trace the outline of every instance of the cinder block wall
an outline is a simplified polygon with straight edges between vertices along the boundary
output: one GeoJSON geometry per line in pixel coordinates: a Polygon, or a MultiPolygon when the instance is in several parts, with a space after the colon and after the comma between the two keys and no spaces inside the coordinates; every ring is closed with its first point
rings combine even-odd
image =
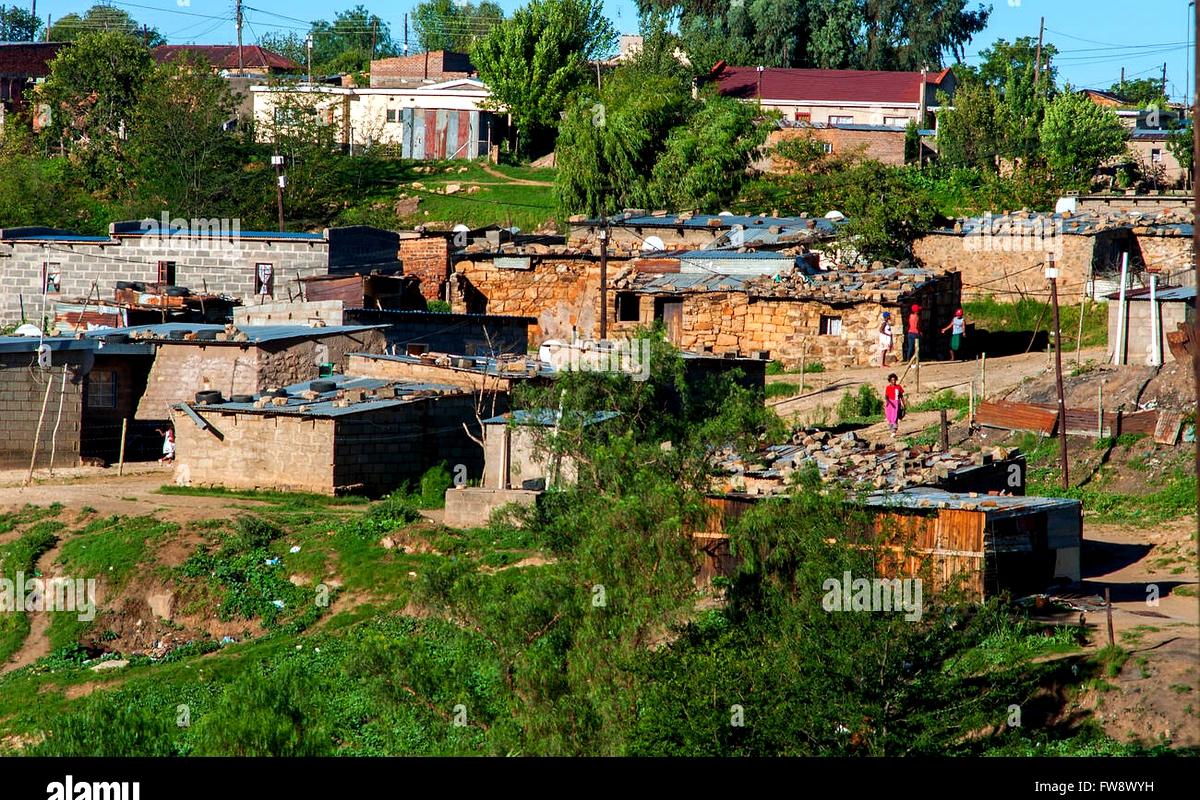
{"type": "MultiPolygon", "coordinates": [[[[1152,353],[1155,332],[1151,324],[1151,305],[1148,300],[1128,301],[1127,330],[1127,342],[1124,353],[1119,355],[1117,363],[1143,365],[1148,363],[1152,353]]],[[[1186,321],[1187,303],[1181,302],[1158,303],[1162,320],[1157,332],[1159,339],[1159,353],[1163,363],[1176,360],[1166,341],[1165,334],[1176,330],[1178,323],[1186,321]]],[[[1108,349],[1110,353],[1119,350],[1120,346],[1117,338],[1120,304],[1116,299],[1108,303],[1108,322],[1109,340],[1108,349]]]]}
{"type": "Polygon", "coordinates": [[[177,453],[176,479],[194,486],[223,486],[236,489],[302,491],[331,494],[335,485],[334,468],[335,424],[332,420],[309,417],[268,416],[252,414],[225,414],[215,411],[202,411],[202,416],[225,437],[220,439],[208,430],[202,430],[186,415],[175,413],[177,453]]]}
{"type": "Polygon", "coordinates": [[[12,468],[29,466],[34,441],[39,429],[38,423],[44,402],[46,411],[40,427],[41,433],[35,466],[40,468],[49,466],[55,426],[59,425],[54,463],[57,467],[73,467],[78,464],[83,398],[82,380],[78,373],[83,356],[82,352],[60,352],[53,353],[53,367],[47,371],[37,367],[37,353],[0,353],[0,466],[12,468]],[[64,394],[63,365],[68,366],[64,394]],[[59,416],[60,397],[62,402],[61,420],[59,416]]]}

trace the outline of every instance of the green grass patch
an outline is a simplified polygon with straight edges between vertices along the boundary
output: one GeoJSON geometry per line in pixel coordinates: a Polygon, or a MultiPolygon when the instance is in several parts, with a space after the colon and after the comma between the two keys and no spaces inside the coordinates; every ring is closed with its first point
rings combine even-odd
{"type": "Polygon", "coordinates": [[[1133,495],[1111,492],[1091,487],[1072,487],[1063,491],[1056,469],[1030,470],[1028,489],[1029,495],[1072,498],[1080,500],[1091,521],[1130,524],[1139,527],[1146,527],[1196,513],[1197,478],[1195,474],[1177,468],[1171,474],[1163,476],[1159,484],[1163,487],[1147,494],[1133,495]]]}
{"type": "Polygon", "coordinates": [[[801,385],[796,383],[781,381],[766,384],[764,391],[765,398],[769,399],[795,396],[802,391],[801,385]]]}
{"type": "MultiPolygon", "coordinates": [[[[980,299],[963,303],[964,315],[968,322],[973,323],[977,330],[998,331],[1048,331],[1052,328],[1051,313],[1047,307],[1048,301],[1025,299],[1015,302],[999,302],[989,296],[980,299]]],[[[1089,301],[1084,312],[1082,347],[1107,346],[1107,305],[1089,301]]],[[[1079,340],[1080,305],[1061,305],[1060,310],[1060,324],[1063,334],[1064,351],[1076,347],[1079,340]]]]}
{"type": "Polygon", "coordinates": [[[330,506],[362,506],[370,503],[367,498],[355,495],[337,496],[312,493],[226,489],[222,487],[183,487],[172,485],[165,485],[153,491],[157,494],[212,497],[227,497],[232,499],[255,500],[292,509],[324,508],[330,506]]]}
{"type": "Polygon", "coordinates": [[[63,565],[66,573],[76,578],[104,578],[110,594],[117,593],[135,569],[144,568],[147,555],[147,544],[178,530],[177,524],[161,522],[151,516],[125,517],[114,515],[92,522],[64,544],[58,562],[63,565]]]}
{"type": "Polygon", "coordinates": [[[44,519],[56,517],[60,514],[64,507],[62,503],[56,502],[48,506],[40,506],[32,504],[27,504],[20,510],[13,514],[0,518],[0,534],[7,533],[23,525],[40,521],[44,519]]]}
{"type": "Polygon", "coordinates": [[[952,390],[946,390],[926,398],[918,403],[909,406],[907,410],[915,412],[946,410],[967,410],[969,403],[969,398],[964,395],[960,395],[952,390]]]}

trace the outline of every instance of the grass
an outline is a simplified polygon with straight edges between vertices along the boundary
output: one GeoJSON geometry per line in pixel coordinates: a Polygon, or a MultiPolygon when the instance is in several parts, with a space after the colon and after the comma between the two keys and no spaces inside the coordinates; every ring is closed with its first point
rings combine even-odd
{"type": "Polygon", "coordinates": [[[227,497],[233,499],[256,500],[292,509],[316,509],[331,506],[361,506],[369,503],[369,499],[359,496],[337,496],[312,493],[294,492],[243,490],[235,490],[222,487],[182,487],[174,485],[165,485],[156,490],[155,494],[172,495],[218,497],[227,497]]]}
{"type": "Polygon", "coordinates": [[[802,391],[801,385],[796,383],[784,381],[780,381],[770,383],[765,385],[765,398],[769,399],[794,396],[798,394],[802,391]]]}
{"type": "MultiPolygon", "coordinates": [[[[1051,314],[1047,307],[1047,301],[1025,299],[1012,303],[999,302],[990,297],[963,303],[964,317],[978,329],[990,331],[1048,331],[1052,327],[1051,314]]],[[[1107,346],[1107,305],[1089,301],[1084,312],[1082,347],[1107,346]]],[[[1060,305],[1060,325],[1063,332],[1064,351],[1077,346],[1081,305],[1060,305]]]]}
{"type": "Polygon", "coordinates": [[[929,397],[916,404],[908,406],[908,410],[915,412],[946,410],[967,410],[969,405],[969,396],[960,395],[952,390],[945,390],[929,397]]]}
{"type": "MultiPolygon", "coordinates": [[[[56,520],[44,519],[33,524],[21,537],[0,548],[0,576],[13,586],[12,600],[18,602],[23,612],[25,596],[23,589],[25,580],[37,577],[34,570],[38,559],[58,542],[57,533],[66,526],[56,520]],[[19,573],[23,573],[22,590],[16,590],[15,584],[19,573]]],[[[25,613],[19,613],[14,609],[5,608],[0,615],[0,663],[7,661],[10,656],[19,649],[30,631],[30,620],[25,613]]]]}
{"type": "MultiPolygon", "coordinates": [[[[424,162],[439,171],[429,174],[413,173],[409,179],[380,198],[394,203],[398,192],[421,198],[417,213],[398,219],[401,227],[443,223],[447,229],[460,222],[473,228],[498,223],[505,227],[515,226],[529,232],[555,217],[557,206],[552,186],[543,186],[507,183],[484,170],[481,162],[424,162]],[[463,190],[451,195],[441,194],[437,191],[450,184],[459,184],[463,190]],[[479,185],[479,192],[471,194],[466,191],[472,185],[479,185]],[[413,188],[413,183],[420,183],[424,188],[413,188]]],[[[556,170],[498,165],[491,168],[512,179],[529,180],[552,184],[556,170]]]]}
{"type": "Polygon", "coordinates": [[[1153,526],[1183,516],[1196,513],[1197,475],[1177,468],[1171,474],[1162,476],[1159,484],[1162,488],[1144,495],[1133,495],[1109,492],[1091,487],[1072,487],[1064,491],[1057,480],[1058,470],[1048,469],[1029,470],[1028,491],[1030,495],[1071,498],[1080,500],[1091,521],[1129,524],[1139,527],[1153,526]]]}
{"type": "MultiPolygon", "coordinates": [[[[771,376],[790,374],[801,374],[801,369],[785,369],[783,363],[779,361],[773,361],[768,363],[765,369],[765,374],[771,376]]],[[[803,374],[815,374],[824,373],[826,369],[823,363],[815,361],[805,363],[803,369],[803,374]]]]}

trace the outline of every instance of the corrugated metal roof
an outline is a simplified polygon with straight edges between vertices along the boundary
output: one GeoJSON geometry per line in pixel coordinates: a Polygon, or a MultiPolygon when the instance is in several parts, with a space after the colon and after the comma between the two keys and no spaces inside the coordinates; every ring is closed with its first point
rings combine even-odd
{"type": "Polygon", "coordinates": [[[773,68],[766,68],[760,74],[755,66],[745,67],[725,67],[718,77],[719,88],[722,95],[748,99],[761,98],[765,101],[820,102],[854,102],[917,107],[923,96],[923,85],[939,85],[949,71],[907,72],[773,68]]]}
{"type": "MultiPolygon", "coordinates": [[[[483,420],[484,424],[501,424],[510,423],[522,425],[554,426],[558,420],[558,412],[551,409],[540,409],[535,411],[519,410],[483,420]]],[[[620,412],[610,411],[598,411],[590,413],[584,422],[585,425],[591,425],[620,416],[620,412]]],[[[578,418],[582,413],[578,411],[565,412],[578,418]]]]}
{"type": "Polygon", "coordinates": [[[503,369],[502,366],[509,362],[489,357],[450,354],[452,359],[460,357],[469,358],[474,362],[475,367],[458,367],[452,363],[448,365],[429,365],[419,357],[405,354],[385,354],[351,353],[349,354],[375,360],[396,362],[417,365],[431,366],[441,369],[505,378],[519,379],[533,377],[554,377],[557,373],[551,364],[534,359],[525,358],[525,364],[537,366],[537,372],[530,376],[527,369],[519,372],[503,369]]]}
{"type": "MultiPolygon", "coordinates": [[[[1197,294],[1197,287],[1170,287],[1156,289],[1155,296],[1156,301],[1165,302],[1191,301],[1195,299],[1197,294]]],[[[1150,300],[1150,287],[1141,287],[1136,289],[1126,289],[1126,300],[1150,300]]],[[[1120,300],[1120,291],[1106,295],[1106,299],[1120,300]]]]}
{"type": "Polygon", "coordinates": [[[454,319],[489,320],[503,320],[526,323],[530,325],[538,323],[537,317],[513,315],[483,314],[450,312],[440,312],[412,310],[356,308],[346,308],[345,311],[364,312],[389,316],[409,316],[415,318],[439,317],[448,321],[454,319]]]}
{"type": "Polygon", "coordinates": [[[173,344],[200,345],[234,345],[261,344],[274,341],[330,335],[362,332],[368,330],[385,328],[387,325],[353,325],[314,327],[303,325],[239,326],[238,331],[246,333],[249,338],[246,342],[191,339],[169,339],[171,331],[197,332],[201,331],[220,332],[225,330],[225,325],[177,323],[162,323],[149,325],[133,326],[125,328],[99,329],[87,332],[86,337],[101,338],[115,334],[131,334],[149,330],[156,338],[173,344]]]}
{"type": "Polygon", "coordinates": [[[854,502],[873,508],[884,509],[891,507],[904,509],[933,510],[940,508],[983,512],[993,519],[1021,516],[1032,513],[1069,509],[1081,509],[1081,502],[1076,499],[1023,496],[982,495],[972,498],[965,494],[955,493],[924,487],[916,487],[894,492],[875,492],[854,498],[854,502]]]}
{"type": "Polygon", "coordinates": [[[63,337],[46,337],[42,340],[37,337],[3,336],[0,340],[0,353],[36,353],[40,344],[45,343],[54,352],[91,350],[109,355],[123,354],[128,355],[153,355],[154,351],[153,344],[146,342],[106,342],[101,335],[82,339],[63,337]]]}
{"type": "Polygon", "coordinates": [[[337,387],[336,391],[321,393],[316,400],[307,400],[299,396],[302,392],[309,390],[313,381],[307,381],[284,387],[289,395],[286,405],[279,406],[272,404],[258,408],[252,403],[191,404],[192,409],[200,414],[233,413],[266,416],[292,416],[334,418],[381,410],[435,398],[439,396],[468,394],[469,390],[449,385],[411,381],[391,381],[382,379],[333,376],[322,380],[334,381],[337,387]],[[389,386],[394,387],[398,396],[393,398],[380,398],[368,397],[343,407],[335,406],[338,390],[356,390],[373,391],[389,386]],[[419,397],[404,399],[402,394],[425,393],[419,397]]]}
{"type": "Polygon", "coordinates": [[[1154,217],[1134,212],[1127,215],[1095,215],[1088,213],[1078,213],[1065,216],[1059,213],[1021,213],[977,216],[959,219],[956,224],[959,230],[950,227],[934,229],[934,233],[964,236],[995,237],[1016,236],[1094,235],[1102,230],[1148,228],[1153,234],[1192,237],[1193,223],[1180,221],[1176,215],[1154,217]]]}

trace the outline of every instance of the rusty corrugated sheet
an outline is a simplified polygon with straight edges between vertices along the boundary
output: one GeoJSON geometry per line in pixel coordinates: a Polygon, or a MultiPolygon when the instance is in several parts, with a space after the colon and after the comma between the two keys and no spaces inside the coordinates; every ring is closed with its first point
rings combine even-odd
{"type": "Polygon", "coordinates": [[[305,281],[305,299],[310,302],[333,300],[340,300],[346,302],[349,307],[359,307],[364,301],[363,278],[357,275],[334,279],[309,280],[305,281]]]}
{"type": "Polygon", "coordinates": [[[638,260],[635,265],[638,273],[659,274],[680,273],[680,263],[679,259],[669,258],[647,258],[638,260]]]}
{"type": "Polygon", "coordinates": [[[1153,437],[1156,443],[1173,446],[1178,439],[1183,423],[1183,414],[1179,412],[1165,411],[1159,413],[1153,437]]]}
{"type": "Polygon", "coordinates": [[[1185,323],[1179,323],[1176,331],[1166,333],[1166,338],[1169,350],[1178,362],[1186,363],[1194,357],[1196,343],[1193,333],[1193,328],[1185,323]]]}
{"type": "Polygon", "coordinates": [[[1052,435],[1057,427],[1058,415],[1056,410],[1049,410],[1033,404],[997,401],[995,402],[982,402],[976,410],[976,422],[982,426],[1034,432],[1044,435],[1052,435]]]}

